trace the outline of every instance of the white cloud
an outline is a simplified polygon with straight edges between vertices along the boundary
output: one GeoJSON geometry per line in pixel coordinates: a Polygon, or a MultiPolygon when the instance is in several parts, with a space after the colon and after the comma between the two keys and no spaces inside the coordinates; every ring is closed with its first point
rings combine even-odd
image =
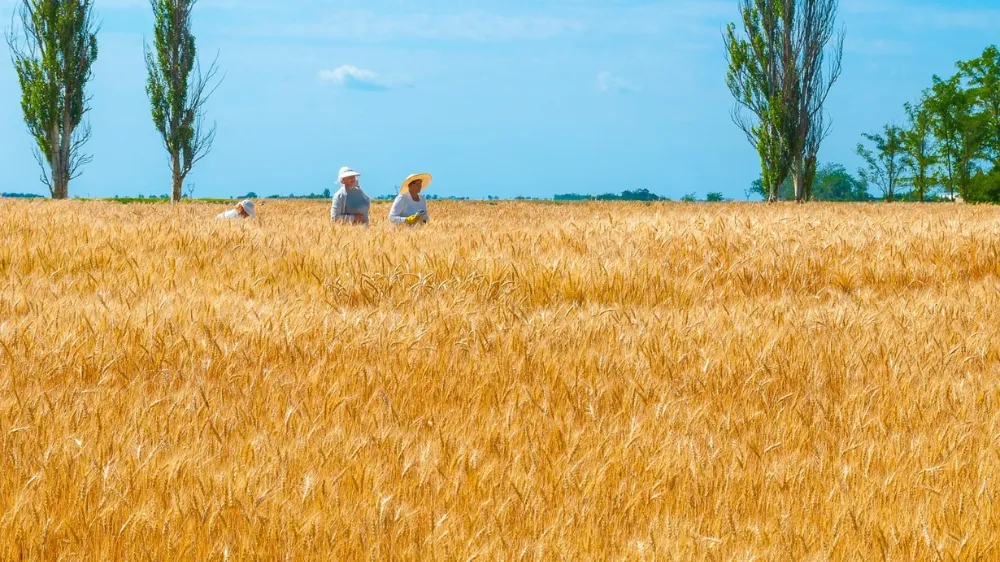
{"type": "Polygon", "coordinates": [[[331,70],[321,70],[318,74],[319,80],[335,83],[349,89],[368,91],[383,91],[394,88],[409,85],[406,80],[396,77],[384,77],[370,70],[362,69],[352,65],[346,64],[331,70]]]}
{"type": "Polygon", "coordinates": [[[603,92],[632,93],[636,92],[640,89],[633,84],[622,78],[614,75],[610,72],[605,71],[598,74],[597,79],[597,85],[599,90],[603,92]]]}

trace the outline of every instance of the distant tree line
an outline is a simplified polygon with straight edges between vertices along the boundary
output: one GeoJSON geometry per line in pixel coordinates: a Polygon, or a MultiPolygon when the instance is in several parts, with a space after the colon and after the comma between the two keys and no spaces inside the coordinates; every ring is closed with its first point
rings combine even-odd
{"type": "Polygon", "coordinates": [[[626,190],[619,194],[607,193],[599,195],[582,195],[573,193],[567,194],[558,194],[554,196],[554,200],[559,201],[582,201],[586,200],[607,201],[664,201],[669,199],[657,195],[646,189],[639,189],[634,191],[626,190]]]}
{"type": "MultiPolygon", "coordinates": [[[[574,193],[564,194],[558,194],[553,197],[554,201],[642,201],[646,202],[667,201],[671,201],[670,198],[657,195],[646,189],[638,189],[634,191],[626,190],[618,194],[609,193],[598,195],[583,195],[574,193]]],[[[711,192],[706,195],[704,201],[709,202],[723,202],[727,200],[721,192],[711,192]]],[[[697,194],[693,193],[683,196],[680,200],[683,202],[693,202],[698,201],[697,194]]]]}
{"type": "Polygon", "coordinates": [[[936,190],[940,190],[953,200],[958,196],[969,202],[1000,202],[1000,49],[990,45],[977,59],[957,62],[957,74],[947,78],[933,76],[931,87],[924,91],[917,102],[904,104],[907,121],[905,125],[886,124],[880,132],[862,135],[865,142],[858,145],[857,151],[867,165],[859,173],[881,191],[886,200],[892,201],[902,194],[909,194],[913,199],[924,201],[936,190]]]}
{"type": "Polygon", "coordinates": [[[36,198],[44,198],[44,196],[36,194],[26,193],[8,193],[0,193],[0,197],[7,198],[23,198],[27,199],[36,198]]]}
{"type": "MultiPolygon", "coordinates": [[[[285,196],[275,194],[265,197],[268,199],[327,199],[331,198],[331,192],[329,189],[325,189],[321,194],[312,193],[305,195],[294,195],[290,194],[285,196]]],[[[257,194],[254,192],[250,192],[243,196],[245,198],[257,198],[257,194]]]]}

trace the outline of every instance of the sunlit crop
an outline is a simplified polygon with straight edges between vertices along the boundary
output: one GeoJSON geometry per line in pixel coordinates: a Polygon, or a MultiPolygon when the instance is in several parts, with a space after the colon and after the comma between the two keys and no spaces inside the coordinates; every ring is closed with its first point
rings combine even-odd
{"type": "Polygon", "coordinates": [[[428,228],[390,229],[378,203],[370,229],[330,225],[328,202],[261,202],[258,221],[217,222],[218,206],[0,201],[0,560],[986,560],[1000,557],[996,530],[1000,528],[1000,214],[992,207],[937,205],[574,204],[433,202],[428,228]]]}

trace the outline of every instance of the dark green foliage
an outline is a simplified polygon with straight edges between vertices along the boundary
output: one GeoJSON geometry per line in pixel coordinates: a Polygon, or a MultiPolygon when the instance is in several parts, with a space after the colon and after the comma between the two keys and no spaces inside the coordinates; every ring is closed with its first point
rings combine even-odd
{"type": "Polygon", "coordinates": [[[968,193],[967,201],[971,202],[994,203],[1000,203],[1000,167],[996,167],[988,172],[978,171],[971,181],[968,193]]]}
{"type": "MultiPolygon", "coordinates": [[[[872,201],[873,198],[867,189],[867,185],[850,174],[845,167],[839,164],[826,164],[817,170],[812,186],[812,199],[816,201],[843,202],[859,202],[872,201]]],[[[794,200],[794,190],[791,178],[787,178],[785,182],[779,187],[779,195],[782,200],[794,200]]],[[[766,197],[762,179],[753,181],[750,191],[761,197],[766,197]]]]}

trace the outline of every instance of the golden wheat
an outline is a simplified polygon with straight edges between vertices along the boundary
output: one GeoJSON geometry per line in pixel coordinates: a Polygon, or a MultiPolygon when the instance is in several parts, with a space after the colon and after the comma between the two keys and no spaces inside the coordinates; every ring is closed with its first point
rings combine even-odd
{"type": "Polygon", "coordinates": [[[994,208],[945,206],[435,203],[429,228],[396,231],[377,219],[370,229],[330,225],[326,203],[263,202],[260,221],[215,222],[216,207],[4,201],[0,213],[0,558],[7,560],[832,560],[995,559],[1000,556],[1000,350],[995,313],[1000,307],[1000,214],[994,208]]]}

